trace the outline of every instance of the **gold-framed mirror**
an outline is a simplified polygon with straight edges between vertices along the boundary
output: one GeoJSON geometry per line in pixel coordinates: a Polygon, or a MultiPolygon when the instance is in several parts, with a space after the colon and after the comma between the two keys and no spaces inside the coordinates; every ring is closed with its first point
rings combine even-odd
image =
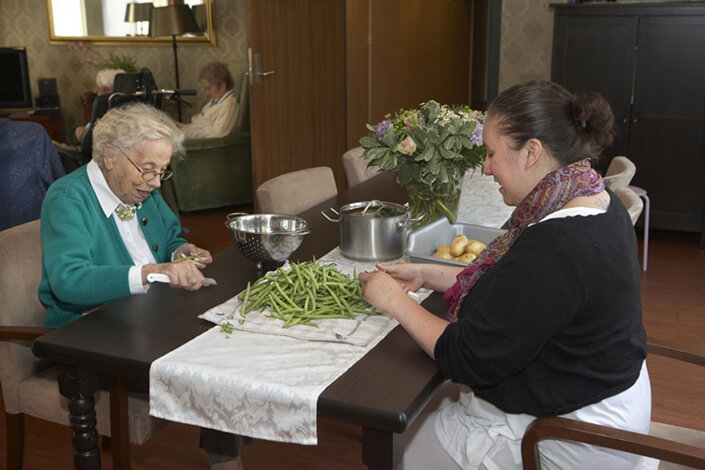
{"type": "MultiPolygon", "coordinates": [[[[139,14],[135,14],[135,5],[145,15],[143,7],[160,7],[172,4],[172,0],[46,0],[50,44],[68,44],[78,41],[100,46],[121,46],[172,45],[172,36],[156,37],[149,36],[149,21],[139,14]]],[[[216,45],[216,39],[213,19],[214,13],[214,0],[183,0],[184,4],[190,7],[202,33],[176,36],[177,42],[182,45],[216,45]]]]}

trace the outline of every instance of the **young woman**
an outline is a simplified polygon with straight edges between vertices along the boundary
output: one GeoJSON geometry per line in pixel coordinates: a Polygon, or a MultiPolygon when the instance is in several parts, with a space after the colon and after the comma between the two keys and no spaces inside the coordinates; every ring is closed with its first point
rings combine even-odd
{"type": "MultiPolygon", "coordinates": [[[[484,171],[498,182],[505,203],[515,206],[508,232],[494,240],[482,254],[465,269],[438,265],[406,264],[379,266],[379,272],[360,274],[365,300],[396,319],[435,361],[450,380],[408,434],[403,468],[521,469],[520,441],[527,427],[537,416],[558,415],[648,434],[650,418],[650,385],[645,363],[646,344],[641,315],[640,274],[634,230],[626,210],[589,164],[612,141],[614,120],[608,103],[597,93],[572,94],[556,83],[532,80],[507,89],[490,105],[483,135],[487,153],[484,171]],[[444,292],[451,305],[447,320],[434,316],[404,293],[422,286],[444,292]]],[[[635,456],[573,443],[546,441],[540,445],[544,468],[634,468],[652,463],[635,456]]]]}

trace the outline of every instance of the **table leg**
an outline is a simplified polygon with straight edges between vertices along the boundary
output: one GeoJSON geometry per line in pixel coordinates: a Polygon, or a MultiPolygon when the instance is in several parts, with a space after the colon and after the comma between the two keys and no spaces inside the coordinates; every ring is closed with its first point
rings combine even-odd
{"type": "Polygon", "coordinates": [[[99,386],[98,376],[93,373],[70,366],[62,365],[57,365],[59,388],[61,394],[69,400],[68,406],[69,410],[70,425],[72,429],[72,440],[74,448],[74,465],[76,470],[99,470],[101,466],[101,458],[98,446],[98,435],[95,428],[96,420],[94,395],[99,386]]]}
{"type": "Polygon", "coordinates": [[[110,406],[111,434],[113,461],[113,466],[114,470],[130,470],[131,466],[130,457],[129,427],[128,404],[128,380],[124,377],[112,377],[110,392],[110,406]]]}
{"type": "Polygon", "coordinates": [[[362,446],[362,453],[363,463],[367,465],[369,470],[394,470],[400,463],[402,458],[404,445],[403,438],[403,434],[381,431],[363,427],[362,446]]]}

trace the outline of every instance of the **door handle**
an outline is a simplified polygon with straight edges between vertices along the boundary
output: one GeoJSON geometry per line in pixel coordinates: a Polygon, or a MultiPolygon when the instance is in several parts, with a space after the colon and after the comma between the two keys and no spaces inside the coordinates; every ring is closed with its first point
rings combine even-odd
{"type": "Polygon", "coordinates": [[[253,83],[253,69],[252,56],[252,52],[251,48],[248,47],[248,73],[247,71],[249,86],[252,87],[253,83]]]}
{"type": "Polygon", "coordinates": [[[262,77],[266,77],[275,74],[275,71],[273,70],[265,72],[262,72],[261,63],[261,57],[259,53],[256,53],[254,57],[255,67],[255,80],[258,85],[262,82],[262,77]]]}

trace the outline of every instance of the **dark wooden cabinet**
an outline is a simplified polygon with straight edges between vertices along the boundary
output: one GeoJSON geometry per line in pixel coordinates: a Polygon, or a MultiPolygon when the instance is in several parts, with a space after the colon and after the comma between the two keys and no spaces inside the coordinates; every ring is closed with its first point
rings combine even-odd
{"type": "Polygon", "coordinates": [[[613,155],[625,155],[636,164],[638,170],[632,183],[646,189],[651,199],[651,228],[701,232],[701,246],[705,241],[705,4],[665,4],[618,4],[554,5],[555,14],[552,79],[574,91],[596,90],[602,93],[612,105],[618,125],[618,139],[606,153],[600,168],[605,169],[613,155]]]}
{"type": "Polygon", "coordinates": [[[59,142],[64,142],[64,123],[61,114],[31,114],[27,112],[17,112],[9,115],[9,119],[20,121],[29,121],[37,123],[43,126],[52,140],[59,142]]]}

